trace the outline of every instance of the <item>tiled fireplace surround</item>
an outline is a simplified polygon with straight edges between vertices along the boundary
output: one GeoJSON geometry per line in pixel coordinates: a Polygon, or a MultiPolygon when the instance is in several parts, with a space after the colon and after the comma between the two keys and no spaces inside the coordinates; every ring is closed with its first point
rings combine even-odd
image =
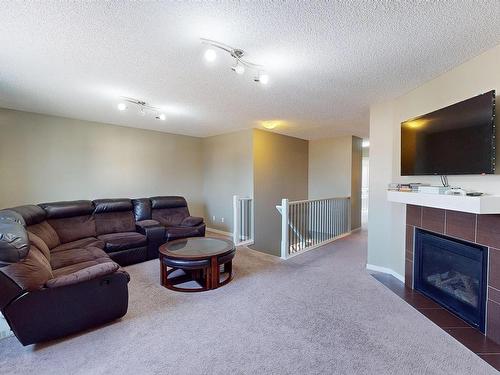
{"type": "Polygon", "coordinates": [[[413,289],[413,257],[414,247],[413,243],[415,228],[419,228],[488,247],[489,258],[488,263],[488,279],[486,317],[486,335],[495,342],[500,343],[500,215],[482,215],[411,205],[407,205],[406,216],[405,285],[413,289]]]}

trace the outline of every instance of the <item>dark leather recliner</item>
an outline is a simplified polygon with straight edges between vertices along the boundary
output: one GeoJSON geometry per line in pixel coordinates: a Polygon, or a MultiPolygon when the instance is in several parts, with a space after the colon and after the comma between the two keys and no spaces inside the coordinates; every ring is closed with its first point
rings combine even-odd
{"type": "Polygon", "coordinates": [[[61,237],[69,241],[76,237],[75,232],[88,230],[90,236],[87,204],[76,203],[71,209],[52,206],[47,212],[38,206],[23,206],[16,209],[0,211],[0,310],[14,333],[23,345],[54,339],[84,330],[119,318],[126,314],[128,306],[128,289],[129,275],[113,262],[105,252],[91,244],[99,244],[98,240],[90,238],[86,241],[80,241],[81,248],[60,248],[61,237]],[[72,223],[76,226],[57,233],[51,225],[58,226],[68,213],[79,215],[73,217],[72,223]]]}
{"type": "Polygon", "coordinates": [[[181,238],[204,236],[206,227],[203,218],[190,216],[186,200],[182,197],[178,196],[158,196],[149,198],[135,199],[133,201],[135,218],[138,225],[161,225],[165,227],[165,240],[169,241],[181,238]]]}

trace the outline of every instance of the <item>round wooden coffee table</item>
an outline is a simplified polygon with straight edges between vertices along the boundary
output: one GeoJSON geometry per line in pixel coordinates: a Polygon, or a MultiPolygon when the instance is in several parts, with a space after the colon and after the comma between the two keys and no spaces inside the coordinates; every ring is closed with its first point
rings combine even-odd
{"type": "Polygon", "coordinates": [[[197,292],[215,289],[226,284],[232,280],[232,260],[235,256],[236,250],[233,242],[225,239],[209,237],[191,237],[189,238],[176,240],[166,243],[159,248],[159,253],[161,272],[161,285],[172,290],[186,292],[197,292]],[[175,286],[191,281],[195,282],[201,287],[197,288],[187,288],[175,286]],[[228,275],[221,282],[221,267],[223,267],[223,273],[228,275]]]}

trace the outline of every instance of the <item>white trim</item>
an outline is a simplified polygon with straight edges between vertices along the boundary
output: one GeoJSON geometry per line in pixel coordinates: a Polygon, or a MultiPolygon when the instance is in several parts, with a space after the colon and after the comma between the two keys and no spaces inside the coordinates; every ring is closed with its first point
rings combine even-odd
{"type": "Polygon", "coordinates": [[[206,230],[217,234],[225,235],[231,237],[234,235],[230,232],[220,230],[211,228],[209,228],[207,226],[206,230]]]}
{"type": "Polygon", "coordinates": [[[370,264],[366,264],[366,269],[369,270],[380,272],[384,273],[389,274],[395,277],[399,280],[403,282],[405,282],[405,280],[404,276],[401,275],[393,270],[389,268],[378,266],[370,264]]]}
{"type": "Polygon", "coordinates": [[[253,240],[246,240],[248,241],[245,241],[237,243],[236,242],[236,246],[247,246],[255,244],[253,240]]]}

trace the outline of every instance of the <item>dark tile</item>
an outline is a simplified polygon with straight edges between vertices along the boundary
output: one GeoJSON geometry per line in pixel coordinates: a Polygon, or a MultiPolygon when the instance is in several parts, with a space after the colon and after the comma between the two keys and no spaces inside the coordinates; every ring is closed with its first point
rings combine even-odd
{"type": "Polygon", "coordinates": [[[476,242],[484,245],[500,249],[500,215],[478,215],[477,220],[477,229],[476,242]]]}
{"type": "Polygon", "coordinates": [[[500,353],[500,345],[488,338],[479,331],[474,328],[446,328],[445,331],[447,332],[465,346],[472,351],[478,354],[485,353],[500,353]]]}
{"type": "Polygon", "coordinates": [[[456,316],[450,312],[442,308],[438,309],[419,309],[420,312],[432,321],[437,325],[442,328],[471,328],[471,326],[461,319],[456,316]]]}
{"type": "Polygon", "coordinates": [[[489,250],[489,276],[488,285],[500,290],[500,250],[491,248],[489,250]]]}
{"type": "Polygon", "coordinates": [[[479,354],[479,358],[480,357],[489,364],[496,369],[500,371],[500,353],[496,353],[492,354],[479,354]]]}
{"type": "Polygon", "coordinates": [[[373,272],[372,275],[374,278],[384,285],[389,289],[399,296],[403,298],[405,291],[405,286],[403,282],[391,275],[383,273],[377,272],[373,272]]]}
{"type": "Polygon", "coordinates": [[[445,234],[454,237],[460,238],[471,242],[475,242],[476,224],[476,215],[469,213],[454,211],[446,211],[446,223],[445,234]]]}
{"type": "Polygon", "coordinates": [[[445,214],[445,210],[427,207],[424,207],[422,211],[422,228],[435,232],[443,234],[444,232],[445,214]]]}
{"type": "Polygon", "coordinates": [[[413,261],[407,260],[405,260],[405,285],[409,288],[413,289],[413,261]]]}
{"type": "Polygon", "coordinates": [[[497,303],[490,300],[488,300],[487,305],[487,336],[494,341],[500,344],[500,304],[497,303]]]}
{"type": "Polygon", "coordinates": [[[410,205],[406,205],[406,223],[407,225],[411,225],[419,227],[421,226],[421,222],[422,208],[421,206],[410,205]]]}
{"type": "Polygon", "coordinates": [[[403,298],[405,301],[414,307],[418,309],[437,308],[442,308],[441,306],[427,297],[416,291],[412,290],[410,290],[411,292],[406,293],[406,294],[403,298]]]}
{"type": "MultiPolygon", "coordinates": [[[[407,225],[406,228],[406,238],[405,236],[406,242],[406,246],[405,250],[410,253],[413,254],[414,247],[413,243],[414,237],[414,227],[409,225],[407,225]]],[[[413,257],[409,258],[412,259],[413,257]]]]}
{"type": "Polygon", "coordinates": [[[488,299],[489,299],[500,304],[500,290],[493,288],[490,285],[488,288],[488,299]]]}

